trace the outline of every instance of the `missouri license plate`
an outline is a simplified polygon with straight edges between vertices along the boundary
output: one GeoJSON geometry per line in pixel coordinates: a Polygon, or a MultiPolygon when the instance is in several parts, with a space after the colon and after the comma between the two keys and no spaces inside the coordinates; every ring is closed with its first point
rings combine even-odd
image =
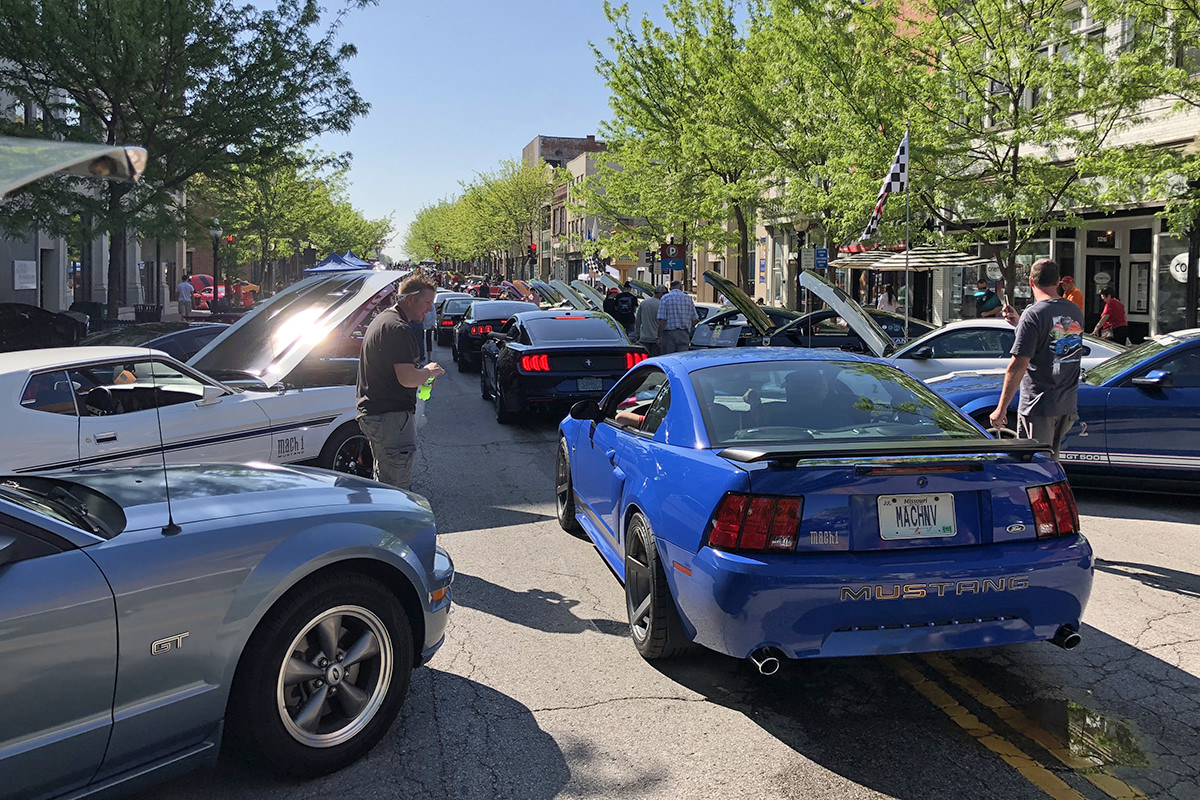
{"type": "Polygon", "coordinates": [[[582,392],[589,391],[601,391],[603,388],[603,382],[601,378],[579,378],[577,380],[578,390],[582,392]]]}
{"type": "Polygon", "coordinates": [[[879,496],[877,502],[881,538],[885,540],[939,538],[954,537],[956,530],[953,495],[948,493],[940,494],[879,496]]]}

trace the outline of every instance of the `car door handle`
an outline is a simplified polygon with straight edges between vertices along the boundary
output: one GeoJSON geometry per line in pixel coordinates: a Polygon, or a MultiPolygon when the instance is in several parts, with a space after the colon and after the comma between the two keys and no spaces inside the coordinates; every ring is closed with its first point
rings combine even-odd
{"type": "Polygon", "coordinates": [[[96,444],[112,442],[117,440],[117,432],[107,432],[105,433],[99,433],[94,436],[96,444]]]}
{"type": "Polygon", "coordinates": [[[609,459],[610,463],[614,462],[616,453],[615,449],[606,449],[605,452],[606,457],[609,459]]]}

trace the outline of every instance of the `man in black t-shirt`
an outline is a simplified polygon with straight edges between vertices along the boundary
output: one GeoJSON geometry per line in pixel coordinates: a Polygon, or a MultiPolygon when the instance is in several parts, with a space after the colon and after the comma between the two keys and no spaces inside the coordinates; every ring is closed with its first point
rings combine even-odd
{"type": "Polygon", "coordinates": [[[623,325],[627,333],[632,332],[635,323],[638,300],[632,293],[632,284],[627,281],[621,291],[615,295],[613,304],[614,310],[613,315],[616,320],[623,325]]]}
{"type": "Polygon", "coordinates": [[[374,478],[401,488],[408,489],[417,447],[415,414],[418,387],[445,372],[434,361],[419,368],[420,344],[410,322],[420,322],[431,309],[436,292],[435,283],[423,277],[413,276],[402,284],[399,298],[395,305],[379,313],[368,327],[363,339],[357,385],[358,426],[370,442],[374,459],[374,478]]]}

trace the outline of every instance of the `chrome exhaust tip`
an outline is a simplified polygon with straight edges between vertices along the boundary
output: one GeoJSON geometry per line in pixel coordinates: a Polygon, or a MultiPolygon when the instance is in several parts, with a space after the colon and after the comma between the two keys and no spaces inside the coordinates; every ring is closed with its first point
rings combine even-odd
{"type": "Polygon", "coordinates": [[[779,649],[772,647],[762,647],[751,653],[749,658],[761,675],[770,676],[778,673],[786,656],[779,649]]]}
{"type": "Polygon", "coordinates": [[[1063,625],[1057,630],[1055,634],[1049,641],[1053,644],[1067,650],[1071,650],[1078,646],[1082,641],[1079,633],[1070,625],[1063,625]]]}

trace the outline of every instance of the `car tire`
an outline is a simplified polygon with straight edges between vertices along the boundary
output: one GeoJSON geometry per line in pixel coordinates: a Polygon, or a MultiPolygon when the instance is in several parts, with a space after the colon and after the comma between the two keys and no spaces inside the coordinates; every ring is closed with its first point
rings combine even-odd
{"type": "Polygon", "coordinates": [[[495,405],[495,411],[496,421],[503,426],[514,422],[515,414],[507,409],[502,386],[498,383],[492,393],[493,401],[495,405]]]}
{"type": "Polygon", "coordinates": [[[491,395],[487,383],[485,371],[481,363],[480,372],[480,391],[482,399],[486,401],[491,401],[491,395]]]}
{"type": "Polygon", "coordinates": [[[667,659],[681,655],[691,649],[691,644],[686,638],[680,618],[669,589],[650,526],[643,514],[636,512],[629,522],[626,539],[625,566],[625,586],[631,638],[640,655],[647,660],[667,659]]]}
{"type": "Polygon", "coordinates": [[[573,490],[573,481],[571,475],[569,449],[565,439],[560,437],[556,461],[556,514],[559,525],[566,532],[577,535],[582,532],[582,528],[575,515],[576,511],[573,490]]]}
{"type": "Polygon", "coordinates": [[[335,471],[367,478],[374,478],[374,465],[370,442],[359,427],[357,421],[350,421],[337,428],[326,442],[317,461],[318,466],[335,471]]]}
{"type": "Polygon", "coordinates": [[[298,586],[272,608],[255,631],[240,660],[232,686],[226,718],[230,751],[255,763],[265,762],[272,770],[289,777],[308,778],[335,772],[362,757],[387,733],[405,700],[414,663],[414,644],[411,624],[399,599],[376,579],[353,572],[322,576],[298,586]]]}
{"type": "MultiPolygon", "coordinates": [[[[451,355],[454,362],[459,362],[459,354],[455,342],[454,338],[452,337],[450,346],[451,348],[451,355]]],[[[461,370],[461,364],[460,366],[460,372],[461,370]]]]}

